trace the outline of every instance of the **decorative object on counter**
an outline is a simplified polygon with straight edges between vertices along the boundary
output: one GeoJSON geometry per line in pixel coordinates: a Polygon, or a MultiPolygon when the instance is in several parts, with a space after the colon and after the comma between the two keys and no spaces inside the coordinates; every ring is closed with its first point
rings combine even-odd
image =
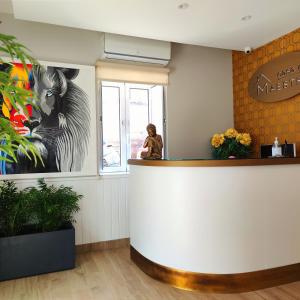
{"type": "Polygon", "coordinates": [[[157,134],[156,131],[156,126],[153,124],[149,123],[146,128],[148,135],[145,141],[143,146],[144,148],[148,148],[148,150],[146,151],[141,152],[141,158],[146,159],[161,159],[162,157],[162,152],[163,144],[162,140],[161,135],[157,134]]]}
{"type": "MultiPolygon", "coordinates": [[[[294,143],[288,143],[285,139],[285,143],[281,145],[282,156],[279,157],[282,157],[289,158],[296,157],[296,144],[294,143]]],[[[260,147],[260,157],[263,158],[276,158],[276,156],[272,156],[272,152],[273,144],[262,144],[260,147]]]]}
{"type": "Polygon", "coordinates": [[[283,155],[284,157],[288,157],[288,144],[286,139],[285,138],[285,142],[283,146],[283,155]]]}
{"type": "Polygon", "coordinates": [[[278,136],[277,138],[276,136],[272,147],[272,157],[282,157],[282,149],[280,144],[278,140],[278,136]]]}
{"type": "Polygon", "coordinates": [[[214,134],[211,140],[212,150],[213,157],[217,159],[238,158],[247,158],[251,151],[251,137],[249,133],[239,133],[235,128],[228,128],[224,133],[220,134],[214,134]]]}
{"type": "Polygon", "coordinates": [[[79,211],[79,201],[82,196],[73,191],[71,187],[47,185],[43,179],[38,179],[38,187],[30,187],[23,190],[19,191],[13,181],[4,181],[0,188],[0,281],[62,270],[70,269],[75,267],[75,230],[73,226],[75,213],[79,211]]]}

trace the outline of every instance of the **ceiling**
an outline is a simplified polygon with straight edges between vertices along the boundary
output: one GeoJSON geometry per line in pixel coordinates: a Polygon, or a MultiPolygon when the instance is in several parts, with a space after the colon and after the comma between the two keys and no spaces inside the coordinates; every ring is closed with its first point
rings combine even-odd
{"type": "MultiPolygon", "coordinates": [[[[247,46],[255,48],[300,27],[300,0],[178,0],[13,0],[13,11],[16,18],[30,21],[34,21],[79,28],[168,41],[228,49],[242,50],[247,46]],[[188,3],[187,9],[178,9],[179,4],[188,3]],[[250,20],[242,21],[241,17],[251,15],[250,20]]],[[[1,5],[10,2],[7,0],[0,0],[1,5]]]]}

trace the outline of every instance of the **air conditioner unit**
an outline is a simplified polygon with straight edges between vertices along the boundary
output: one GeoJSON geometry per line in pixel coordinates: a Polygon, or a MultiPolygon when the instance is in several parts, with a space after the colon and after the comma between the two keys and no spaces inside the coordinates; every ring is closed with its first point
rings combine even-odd
{"type": "Polygon", "coordinates": [[[101,59],[127,60],[128,61],[142,62],[155,64],[166,65],[169,63],[171,56],[171,43],[169,42],[147,39],[107,33],[104,33],[102,37],[102,47],[103,51],[101,57],[101,59]]]}

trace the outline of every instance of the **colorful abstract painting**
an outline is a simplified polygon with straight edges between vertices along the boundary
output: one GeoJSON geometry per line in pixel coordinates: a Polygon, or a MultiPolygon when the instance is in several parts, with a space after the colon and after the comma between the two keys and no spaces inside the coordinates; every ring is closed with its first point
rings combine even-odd
{"type": "MultiPolygon", "coordinates": [[[[86,79],[87,71],[91,73],[91,70],[51,65],[35,66],[27,65],[28,71],[27,73],[22,64],[18,63],[0,65],[1,70],[9,73],[14,80],[15,84],[32,91],[37,95],[38,100],[32,105],[25,105],[28,111],[27,115],[22,109],[18,111],[14,109],[9,100],[0,95],[1,107],[1,115],[10,120],[12,125],[19,134],[25,136],[39,149],[44,165],[40,163],[36,165],[21,152],[17,154],[18,163],[14,162],[1,161],[0,168],[1,175],[13,174],[36,173],[67,172],[82,172],[84,168],[87,168],[86,163],[90,147],[91,131],[91,103],[94,101],[93,96],[93,83],[90,84],[86,79]]],[[[88,77],[92,80],[93,76],[88,77]]]]}

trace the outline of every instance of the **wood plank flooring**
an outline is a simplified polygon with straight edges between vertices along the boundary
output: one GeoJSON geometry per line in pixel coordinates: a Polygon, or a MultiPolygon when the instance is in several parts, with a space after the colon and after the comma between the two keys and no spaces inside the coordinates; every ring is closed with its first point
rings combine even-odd
{"type": "Polygon", "coordinates": [[[291,300],[300,299],[300,282],[293,283],[272,288],[247,293],[237,294],[209,294],[180,290],[154,280],[146,275],[141,271],[130,261],[128,247],[117,249],[86,253],[77,255],[77,267],[73,270],[54,273],[31,277],[15,280],[0,282],[0,300],[95,300],[171,300],[175,299],[186,300],[191,300],[195,299],[204,300],[291,300]]]}

